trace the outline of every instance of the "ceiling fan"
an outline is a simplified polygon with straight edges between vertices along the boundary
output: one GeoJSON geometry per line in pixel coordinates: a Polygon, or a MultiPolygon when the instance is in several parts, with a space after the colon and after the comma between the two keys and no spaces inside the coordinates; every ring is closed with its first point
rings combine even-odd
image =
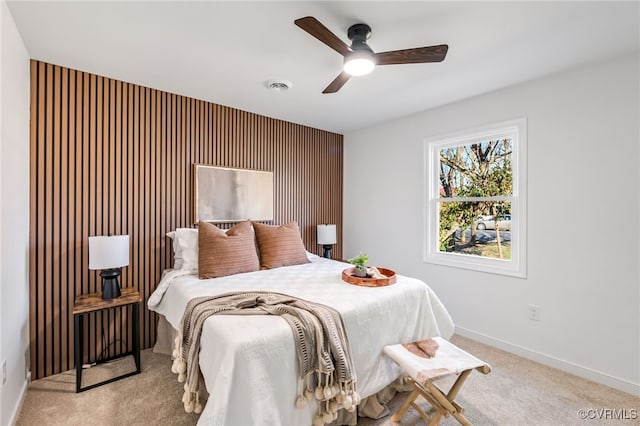
{"type": "Polygon", "coordinates": [[[366,41],[371,35],[371,29],[369,25],[362,23],[353,25],[348,29],[347,36],[352,42],[351,47],[347,45],[314,17],[307,16],[296,20],[293,23],[320,41],[344,56],[344,67],[342,72],[324,89],[322,93],[336,93],[348,81],[351,76],[358,76],[370,73],[376,65],[383,65],[440,62],[444,60],[448,50],[447,44],[376,53],[367,45],[366,41]]]}

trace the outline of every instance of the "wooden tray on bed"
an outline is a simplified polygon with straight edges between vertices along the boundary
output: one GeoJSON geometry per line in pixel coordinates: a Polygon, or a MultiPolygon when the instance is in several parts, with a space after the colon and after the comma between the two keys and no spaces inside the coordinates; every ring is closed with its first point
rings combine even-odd
{"type": "Polygon", "coordinates": [[[386,268],[378,267],[377,268],[381,274],[385,276],[385,278],[367,278],[357,277],[354,275],[355,269],[354,267],[343,270],[341,279],[348,283],[361,286],[371,287],[375,287],[386,286],[396,283],[396,275],[395,271],[386,268]]]}

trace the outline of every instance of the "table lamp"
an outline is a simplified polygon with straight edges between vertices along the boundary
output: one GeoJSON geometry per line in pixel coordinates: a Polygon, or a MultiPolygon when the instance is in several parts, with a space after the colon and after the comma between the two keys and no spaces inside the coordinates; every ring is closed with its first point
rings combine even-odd
{"type": "Polygon", "coordinates": [[[121,267],[129,265],[129,235],[119,235],[117,236],[99,236],[89,237],[89,269],[94,270],[101,270],[100,275],[103,279],[102,298],[106,300],[116,298],[120,296],[120,286],[118,282],[118,277],[121,273],[121,267]]]}
{"type": "Polygon", "coordinates": [[[332,258],[331,253],[332,245],[336,243],[337,240],[336,235],[336,224],[322,224],[317,226],[317,243],[323,245],[324,252],[323,257],[330,259],[332,258]]]}

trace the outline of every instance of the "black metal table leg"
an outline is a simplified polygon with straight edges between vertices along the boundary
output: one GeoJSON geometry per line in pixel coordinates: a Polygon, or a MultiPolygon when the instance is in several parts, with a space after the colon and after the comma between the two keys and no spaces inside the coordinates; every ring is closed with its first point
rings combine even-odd
{"type": "Polygon", "coordinates": [[[74,350],[76,373],[76,393],[80,392],[81,388],[82,376],[82,358],[83,336],[83,329],[82,314],[75,314],[74,317],[74,350]]]}
{"type": "Polygon", "coordinates": [[[136,372],[139,373],[141,372],[140,356],[139,327],[139,303],[134,303],[133,306],[132,334],[133,338],[133,352],[136,368],[136,372]]]}

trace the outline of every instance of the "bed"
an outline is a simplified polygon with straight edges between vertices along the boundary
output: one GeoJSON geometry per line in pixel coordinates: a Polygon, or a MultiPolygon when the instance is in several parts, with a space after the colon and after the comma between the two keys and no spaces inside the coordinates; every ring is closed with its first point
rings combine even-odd
{"type": "MultiPolygon", "coordinates": [[[[349,264],[323,258],[307,253],[309,263],[201,280],[189,270],[168,270],[149,300],[149,308],[158,313],[174,330],[178,330],[187,302],[194,297],[239,291],[256,290],[282,293],[331,306],[340,312],[349,340],[357,377],[357,389],[362,397],[374,395],[399,377],[400,369],[382,353],[384,345],[413,341],[433,336],[451,337],[453,330],[453,323],[448,313],[432,290],[423,281],[399,275],[395,285],[374,288],[351,285],[341,280],[341,273],[349,264]]],[[[205,322],[201,338],[200,368],[209,397],[198,421],[199,425],[310,425],[316,408],[312,403],[301,409],[294,407],[300,389],[292,331],[284,320],[275,316],[213,316],[205,322]]]]}

